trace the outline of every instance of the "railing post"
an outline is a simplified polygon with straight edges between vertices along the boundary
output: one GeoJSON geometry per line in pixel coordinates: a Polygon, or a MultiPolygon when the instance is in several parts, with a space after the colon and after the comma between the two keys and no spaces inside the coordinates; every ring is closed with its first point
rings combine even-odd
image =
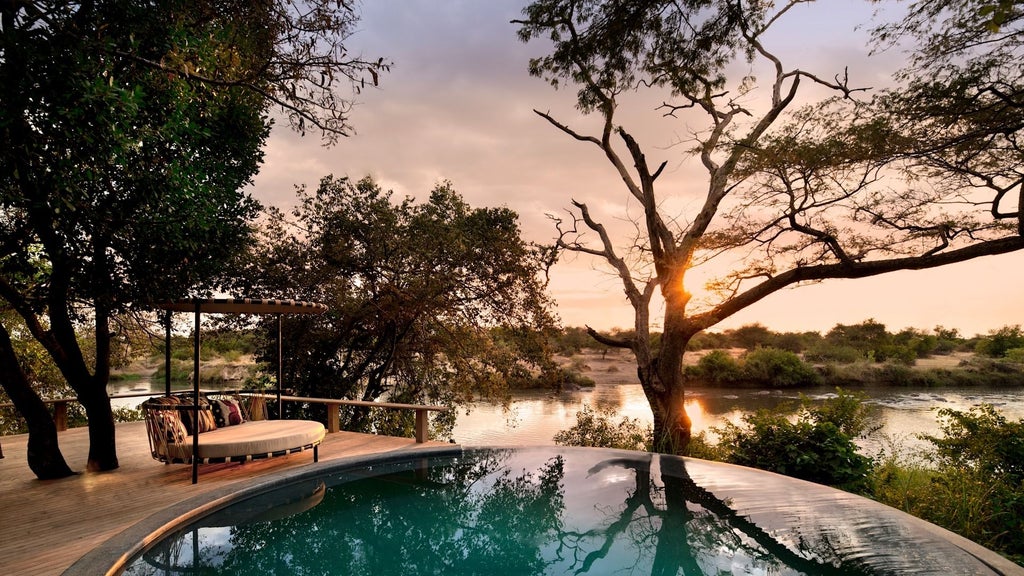
{"type": "Polygon", "coordinates": [[[68,429],[68,425],[67,410],[68,412],[67,400],[58,400],[53,402],[54,408],[54,414],[53,418],[57,431],[65,431],[68,429]]]}
{"type": "Polygon", "coordinates": [[[327,403],[327,428],[329,433],[335,433],[340,431],[340,424],[339,405],[335,403],[327,403]]]}
{"type": "Polygon", "coordinates": [[[428,412],[426,409],[416,409],[415,414],[415,435],[417,443],[424,443],[429,439],[428,412]]]}

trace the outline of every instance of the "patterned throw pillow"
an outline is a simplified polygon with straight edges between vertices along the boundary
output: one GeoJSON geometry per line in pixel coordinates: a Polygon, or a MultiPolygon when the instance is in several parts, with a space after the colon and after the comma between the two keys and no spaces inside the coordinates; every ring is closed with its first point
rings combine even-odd
{"type": "MultiPolygon", "coordinates": [[[[201,396],[198,403],[200,409],[198,412],[198,422],[193,421],[196,414],[194,410],[181,410],[181,418],[189,435],[215,430],[217,425],[208,400],[201,396]]],[[[191,405],[193,401],[191,396],[181,398],[181,403],[187,405],[191,405]]]]}
{"type": "Polygon", "coordinates": [[[169,411],[162,411],[158,417],[158,425],[162,431],[166,436],[168,443],[182,443],[188,435],[187,430],[178,415],[169,411]]]}
{"type": "Polygon", "coordinates": [[[173,407],[181,403],[179,398],[171,396],[153,398],[147,402],[151,405],[157,405],[154,421],[157,428],[156,432],[169,443],[179,443],[183,442],[188,433],[177,411],[173,407]],[[166,406],[171,409],[160,409],[161,406],[166,406]]]}
{"type": "Polygon", "coordinates": [[[211,401],[213,412],[217,427],[222,427],[241,424],[244,420],[239,402],[234,399],[220,399],[211,401]]]}

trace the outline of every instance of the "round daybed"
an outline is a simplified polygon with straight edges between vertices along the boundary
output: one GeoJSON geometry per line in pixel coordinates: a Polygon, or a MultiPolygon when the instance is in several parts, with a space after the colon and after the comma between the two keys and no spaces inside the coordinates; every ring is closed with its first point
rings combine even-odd
{"type": "Polygon", "coordinates": [[[267,420],[245,421],[213,416],[214,406],[231,402],[201,399],[198,409],[188,397],[166,396],[152,399],[143,403],[151,452],[155,459],[168,463],[198,464],[240,462],[285,455],[310,449],[314,451],[314,462],[318,460],[318,447],[327,431],[322,423],[308,420],[267,420]]]}

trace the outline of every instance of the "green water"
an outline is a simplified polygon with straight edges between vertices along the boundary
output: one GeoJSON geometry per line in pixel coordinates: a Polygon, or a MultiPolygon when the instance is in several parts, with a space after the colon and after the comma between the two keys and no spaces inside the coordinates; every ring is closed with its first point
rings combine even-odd
{"type": "Polygon", "coordinates": [[[410,462],[332,474],[242,502],[182,530],[139,557],[124,573],[134,575],[178,574],[387,575],[681,574],[692,575],[751,574],[793,575],[802,574],[994,574],[956,546],[921,529],[906,516],[856,496],[770,474],[727,465],[646,454],[604,450],[543,448],[480,450],[456,457],[410,462]]]}

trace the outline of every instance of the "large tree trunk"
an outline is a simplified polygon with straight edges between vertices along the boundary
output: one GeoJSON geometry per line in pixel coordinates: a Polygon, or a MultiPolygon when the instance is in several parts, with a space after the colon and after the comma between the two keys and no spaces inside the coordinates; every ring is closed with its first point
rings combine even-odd
{"type": "Polygon", "coordinates": [[[88,429],[90,442],[87,466],[88,471],[107,471],[120,467],[116,451],[115,430],[114,418],[109,397],[106,391],[106,384],[94,380],[91,385],[82,389],[78,393],[78,399],[85,409],[88,420],[88,429]]]}
{"type": "Polygon", "coordinates": [[[116,469],[119,465],[116,450],[115,425],[111,404],[107,389],[110,374],[111,334],[109,328],[110,308],[97,303],[95,310],[95,333],[96,351],[93,377],[86,379],[87,385],[82,389],[77,389],[79,399],[85,409],[89,424],[90,447],[87,467],[88,471],[104,471],[116,469]]]}
{"type": "MultiPolygon", "coordinates": [[[[691,421],[685,409],[685,387],[683,377],[683,356],[687,345],[693,334],[692,328],[685,321],[684,313],[686,300],[685,296],[674,301],[670,296],[666,298],[665,324],[659,348],[653,355],[648,366],[638,365],[638,375],[652,410],[654,426],[654,449],[658,452],[682,455],[687,453],[691,437],[691,421]]],[[[637,363],[641,364],[639,354],[637,363]]]]}
{"type": "Polygon", "coordinates": [[[662,380],[658,374],[660,370],[645,369],[641,368],[637,371],[652,411],[654,427],[654,451],[664,453],[686,455],[691,438],[691,421],[685,409],[685,391],[683,386],[681,373],[676,377],[674,382],[662,380]]]}
{"type": "Polygon", "coordinates": [[[6,328],[0,326],[0,381],[18,411],[26,420],[29,430],[29,436],[27,448],[27,461],[32,472],[41,480],[67,477],[74,474],[67,464],[59,448],[56,425],[44,402],[32,388],[18,362],[6,328]]]}

